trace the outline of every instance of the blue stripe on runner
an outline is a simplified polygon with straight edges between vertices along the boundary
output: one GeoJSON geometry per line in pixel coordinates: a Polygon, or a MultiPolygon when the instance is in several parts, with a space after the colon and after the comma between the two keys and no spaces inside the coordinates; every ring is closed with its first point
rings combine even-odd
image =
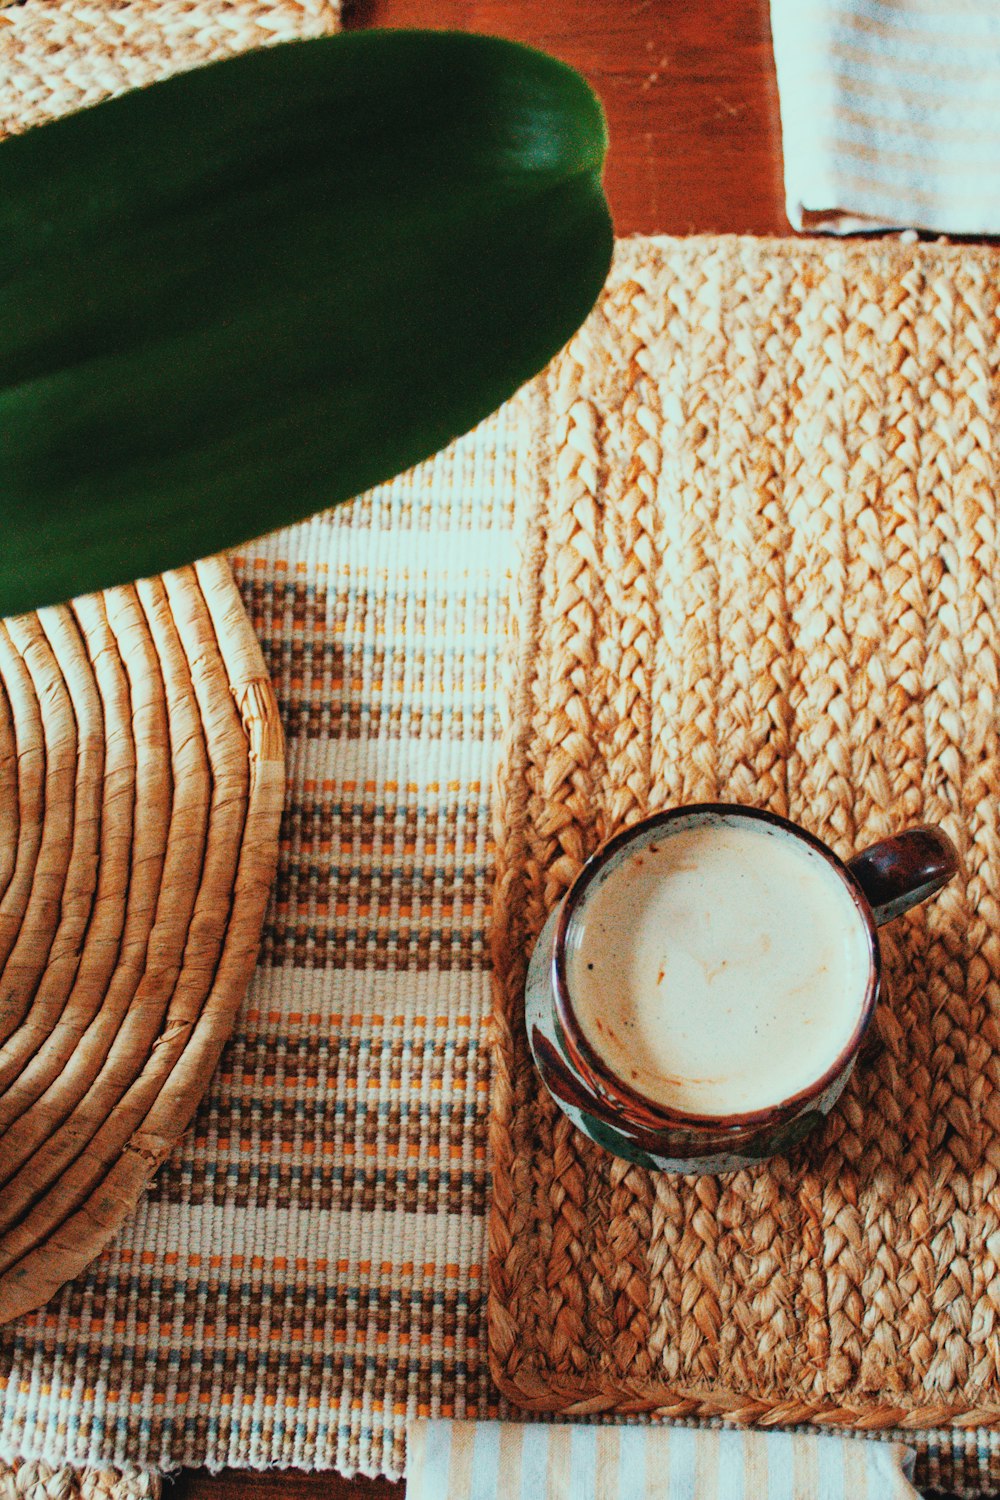
{"type": "MultiPolygon", "coordinates": [[[[622,1427],[619,1437],[619,1496],[615,1500],[636,1500],[647,1495],[650,1490],[647,1459],[649,1449],[644,1429],[622,1427]]],[[[671,1475],[674,1470],[673,1457],[671,1453],[671,1475]]],[[[690,1482],[693,1491],[693,1471],[690,1482]]]]}
{"type": "Polygon", "coordinates": [[[791,1439],[784,1434],[772,1433],[768,1435],[767,1464],[767,1500],[796,1500],[794,1485],[794,1459],[791,1439]]]}
{"type": "MultiPolygon", "coordinates": [[[[724,1431],[720,1433],[719,1458],[718,1494],[721,1500],[744,1500],[745,1454],[743,1434],[737,1431],[724,1431]]],[[[747,1497],[747,1500],[756,1500],[756,1497],[747,1497]]]]}
{"type": "Polygon", "coordinates": [[[547,1475],[548,1429],[542,1426],[530,1426],[525,1428],[523,1435],[520,1500],[537,1500],[545,1494],[547,1475]]]}
{"type": "Polygon", "coordinates": [[[671,1477],[679,1493],[694,1496],[696,1475],[696,1452],[695,1433],[689,1429],[679,1429],[671,1432],[671,1477]]]}
{"type": "Polygon", "coordinates": [[[500,1428],[498,1423],[489,1422],[478,1425],[475,1431],[470,1500],[494,1500],[503,1493],[498,1484],[500,1428]]]}
{"type": "Polygon", "coordinates": [[[854,1500],[854,1498],[845,1495],[843,1453],[840,1444],[836,1442],[825,1443],[820,1439],[819,1448],[819,1492],[816,1500],[854,1500]]]}
{"type": "Polygon", "coordinates": [[[571,1437],[570,1500],[596,1500],[596,1444],[597,1428],[573,1427],[571,1437]]]}

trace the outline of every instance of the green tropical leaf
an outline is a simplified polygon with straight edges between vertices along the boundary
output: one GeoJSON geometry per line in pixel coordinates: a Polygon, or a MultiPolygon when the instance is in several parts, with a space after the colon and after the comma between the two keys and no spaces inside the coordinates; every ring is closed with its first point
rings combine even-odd
{"type": "Polygon", "coordinates": [[[427,457],[495,409],[563,345],[590,310],[608,271],[613,234],[600,180],[607,135],[599,102],[578,74],[550,57],[499,39],[449,33],[373,32],[284,45],[200,69],[80,112],[0,145],[0,616],[162,570],[230,546],[343,500],[427,457]]]}

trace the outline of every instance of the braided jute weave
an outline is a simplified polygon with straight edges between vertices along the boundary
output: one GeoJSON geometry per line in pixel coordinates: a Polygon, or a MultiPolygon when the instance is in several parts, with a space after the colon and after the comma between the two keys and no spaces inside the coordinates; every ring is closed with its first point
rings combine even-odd
{"type": "Polygon", "coordinates": [[[518,485],[523,549],[507,725],[496,799],[494,1193],[489,1232],[491,1366],[501,1389],[518,1405],[539,1411],[636,1412],[875,1429],[1000,1425],[1000,787],[997,449],[1000,445],[999,254],[990,248],[693,239],[623,243],[601,307],[532,391],[534,434],[518,485]],[[545,916],[598,842],[654,807],[720,797],[771,808],[805,824],[844,854],[914,821],[939,822],[960,846],[965,874],[939,899],[883,933],[891,993],[877,1019],[881,1050],[863,1063],[823,1133],[791,1157],[728,1177],[653,1175],[607,1155],[578,1136],[538,1086],[520,1023],[525,962],[545,916]]]}

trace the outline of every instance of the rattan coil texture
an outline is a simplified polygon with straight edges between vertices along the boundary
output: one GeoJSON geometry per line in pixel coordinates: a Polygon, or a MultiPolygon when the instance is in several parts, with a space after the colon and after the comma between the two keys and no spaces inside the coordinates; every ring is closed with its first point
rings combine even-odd
{"type": "Polygon", "coordinates": [[[998,251],[983,247],[691,239],[624,242],[600,307],[532,392],[534,441],[526,447],[519,486],[522,557],[507,727],[496,796],[494,1194],[490,1224],[490,1342],[493,1376],[515,1404],[531,1410],[639,1412],[865,1428],[1000,1424],[1000,870],[998,708],[998,251]],[[825,1130],[793,1157],[728,1177],[655,1175],[604,1154],[577,1135],[540,1089],[527,1054],[521,1015],[525,959],[546,915],[598,842],[654,807],[720,797],[771,808],[804,823],[844,854],[916,820],[939,822],[959,844],[965,873],[943,896],[883,933],[891,996],[876,1018],[881,1050],[860,1067],[825,1130]]]}
{"type": "Polygon", "coordinates": [[[0,623],[0,1323],[39,1306],[88,1264],[114,1234],[185,1128],[211,1077],[252,973],[276,863],[283,790],[283,743],[273,692],[227,562],[213,561],[0,623]]]}

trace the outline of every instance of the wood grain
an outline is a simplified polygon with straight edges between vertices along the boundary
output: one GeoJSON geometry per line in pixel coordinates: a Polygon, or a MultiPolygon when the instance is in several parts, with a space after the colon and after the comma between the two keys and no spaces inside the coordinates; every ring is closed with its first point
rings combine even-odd
{"type": "Polygon", "coordinates": [[[202,1469],[184,1470],[164,1493],[164,1500],[322,1500],[381,1500],[402,1500],[406,1485],[382,1479],[346,1478],[333,1472],[311,1473],[294,1470],[274,1470],[263,1472],[224,1470],[214,1476],[202,1469]]]}
{"type": "Polygon", "coordinates": [[[611,132],[606,184],[618,234],[711,232],[790,233],[783,205],[779,115],[767,0],[543,0],[355,0],[346,16],[348,26],[430,26],[492,33],[533,44],[571,63],[587,77],[603,100],[611,132]]]}
{"type": "MultiPolygon", "coordinates": [[[[356,0],[345,7],[347,28],[420,26],[493,33],[538,46],[579,68],[600,95],[608,117],[611,139],[605,183],[619,236],[640,233],[738,232],[784,234],[790,232],[783,205],[779,119],[767,0],[484,0],[356,0]]],[[[402,1500],[405,1485],[293,1471],[209,1473],[191,1469],[177,1479],[177,1500],[391,1500],[402,1500]]]]}

